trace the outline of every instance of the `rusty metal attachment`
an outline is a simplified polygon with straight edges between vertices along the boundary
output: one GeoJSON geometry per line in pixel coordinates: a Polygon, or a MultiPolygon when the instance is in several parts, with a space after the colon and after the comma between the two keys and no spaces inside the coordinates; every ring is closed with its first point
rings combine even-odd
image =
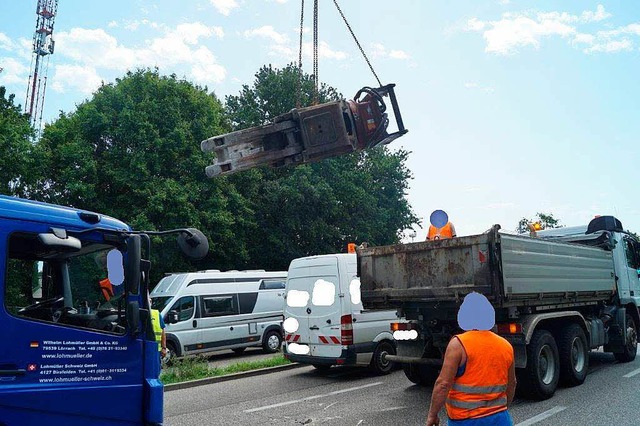
{"type": "Polygon", "coordinates": [[[202,152],[214,152],[216,156],[214,163],[206,168],[207,176],[212,177],[231,174],[256,167],[265,166],[278,167],[313,162],[340,155],[371,148],[389,143],[406,133],[394,91],[395,83],[377,88],[366,87],[359,90],[353,100],[343,100],[302,108],[297,108],[274,119],[272,123],[233,132],[213,137],[201,142],[202,152]],[[389,98],[398,130],[389,134],[388,127],[390,122],[385,101],[385,97],[389,98]]]}

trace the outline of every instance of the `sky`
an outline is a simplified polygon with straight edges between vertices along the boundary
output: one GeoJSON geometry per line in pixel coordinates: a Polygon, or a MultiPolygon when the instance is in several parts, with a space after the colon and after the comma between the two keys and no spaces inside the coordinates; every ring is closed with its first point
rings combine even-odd
{"type": "MultiPolygon", "coordinates": [[[[640,233],[640,217],[637,144],[640,127],[640,10],[634,1],[468,0],[339,0],[340,5],[383,83],[395,83],[398,100],[408,134],[392,143],[389,148],[410,150],[408,165],[413,174],[407,199],[424,224],[416,229],[415,241],[425,239],[430,212],[437,209],[446,210],[459,235],[481,233],[496,224],[513,231],[522,217],[532,218],[537,212],[551,213],[566,226],[587,224],[595,215],[614,214],[627,229],[640,233]]],[[[158,67],[161,74],[176,74],[207,88],[221,98],[238,93],[243,84],[252,84],[255,72],[265,63],[280,67],[297,60],[300,0],[112,0],[108,2],[60,0],[54,29],[55,51],[50,57],[44,121],[53,121],[60,111],[71,112],[100,86],[140,67],[158,67]]],[[[331,0],[319,1],[319,79],[338,89],[345,97],[353,97],[359,88],[377,84],[331,0]]],[[[24,104],[31,60],[31,41],[35,27],[36,0],[0,0],[0,82],[24,104]]],[[[311,74],[312,0],[306,0],[303,69],[311,74]]]]}

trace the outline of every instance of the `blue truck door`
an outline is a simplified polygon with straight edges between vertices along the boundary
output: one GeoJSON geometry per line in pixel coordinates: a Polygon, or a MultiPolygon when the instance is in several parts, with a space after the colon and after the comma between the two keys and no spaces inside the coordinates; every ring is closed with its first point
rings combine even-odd
{"type": "Polygon", "coordinates": [[[0,346],[0,423],[7,426],[36,424],[67,425],[112,425],[143,424],[145,416],[145,375],[143,335],[134,339],[126,328],[123,304],[117,305],[124,297],[113,297],[111,303],[104,300],[98,284],[101,272],[96,260],[102,251],[114,249],[102,243],[83,240],[82,252],[68,254],[38,251],[37,232],[49,232],[48,226],[24,222],[23,229],[15,227],[18,222],[0,219],[0,318],[2,342],[0,346]],[[41,297],[34,303],[34,294],[41,297]]]}

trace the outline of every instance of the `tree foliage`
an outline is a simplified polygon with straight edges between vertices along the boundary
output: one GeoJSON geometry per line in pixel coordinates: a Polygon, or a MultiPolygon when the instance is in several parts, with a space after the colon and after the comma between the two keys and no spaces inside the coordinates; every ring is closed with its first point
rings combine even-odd
{"type": "Polygon", "coordinates": [[[543,229],[555,228],[559,228],[565,226],[560,224],[560,220],[555,218],[551,212],[547,214],[538,212],[533,219],[523,218],[519,221],[518,226],[516,229],[519,233],[525,233],[529,232],[528,224],[538,222],[541,224],[543,229]]]}
{"type": "Polygon", "coordinates": [[[31,141],[34,134],[27,115],[22,113],[20,106],[14,103],[15,95],[11,94],[6,98],[6,88],[0,85],[0,194],[11,195],[25,195],[24,190],[25,185],[34,181],[38,170],[38,166],[31,141]]]}
{"type": "MultiPolygon", "coordinates": [[[[242,242],[235,238],[234,227],[242,223],[247,213],[245,201],[226,179],[208,180],[203,172],[208,160],[199,148],[199,141],[226,131],[222,105],[216,97],[186,81],[178,80],[175,76],[163,77],[154,71],[140,70],[128,73],[113,84],[103,85],[90,100],[78,106],[76,112],[60,115],[54,124],[46,128],[39,146],[47,158],[47,178],[38,185],[43,189],[39,197],[47,201],[96,211],[116,217],[132,225],[135,229],[160,230],[192,226],[206,230],[211,244],[210,255],[200,266],[215,264],[225,268],[234,267],[238,259],[245,260],[247,253],[242,242]]],[[[154,251],[155,279],[163,272],[194,269],[177,255],[174,240],[156,246],[154,251]]]]}

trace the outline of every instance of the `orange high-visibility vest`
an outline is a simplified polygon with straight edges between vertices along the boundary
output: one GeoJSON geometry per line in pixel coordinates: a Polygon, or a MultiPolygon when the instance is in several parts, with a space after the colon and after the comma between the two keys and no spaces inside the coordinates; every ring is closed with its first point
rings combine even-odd
{"type": "Polygon", "coordinates": [[[455,231],[451,223],[449,221],[446,225],[441,228],[436,228],[432,225],[430,225],[428,232],[427,240],[432,240],[450,238],[455,237],[455,231]]]}
{"type": "Polygon", "coordinates": [[[114,296],[113,288],[111,283],[109,279],[105,278],[99,282],[99,284],[102,294],[106,301],[110,301],[110,298],[114,296]]]}
{"type": "Polygon", "coordinates": [[[514,361],[514,353],[511,344],[505,339],[490,331],[481,331],[473,330],[456,336],[462,344],[467,355],[465,371],[460,377],[456,377],[445,404],[448,416],[453,420],[473,419],[492,415],[507,409],[507,396],[508,372],[511,365],[514,361]]]}

